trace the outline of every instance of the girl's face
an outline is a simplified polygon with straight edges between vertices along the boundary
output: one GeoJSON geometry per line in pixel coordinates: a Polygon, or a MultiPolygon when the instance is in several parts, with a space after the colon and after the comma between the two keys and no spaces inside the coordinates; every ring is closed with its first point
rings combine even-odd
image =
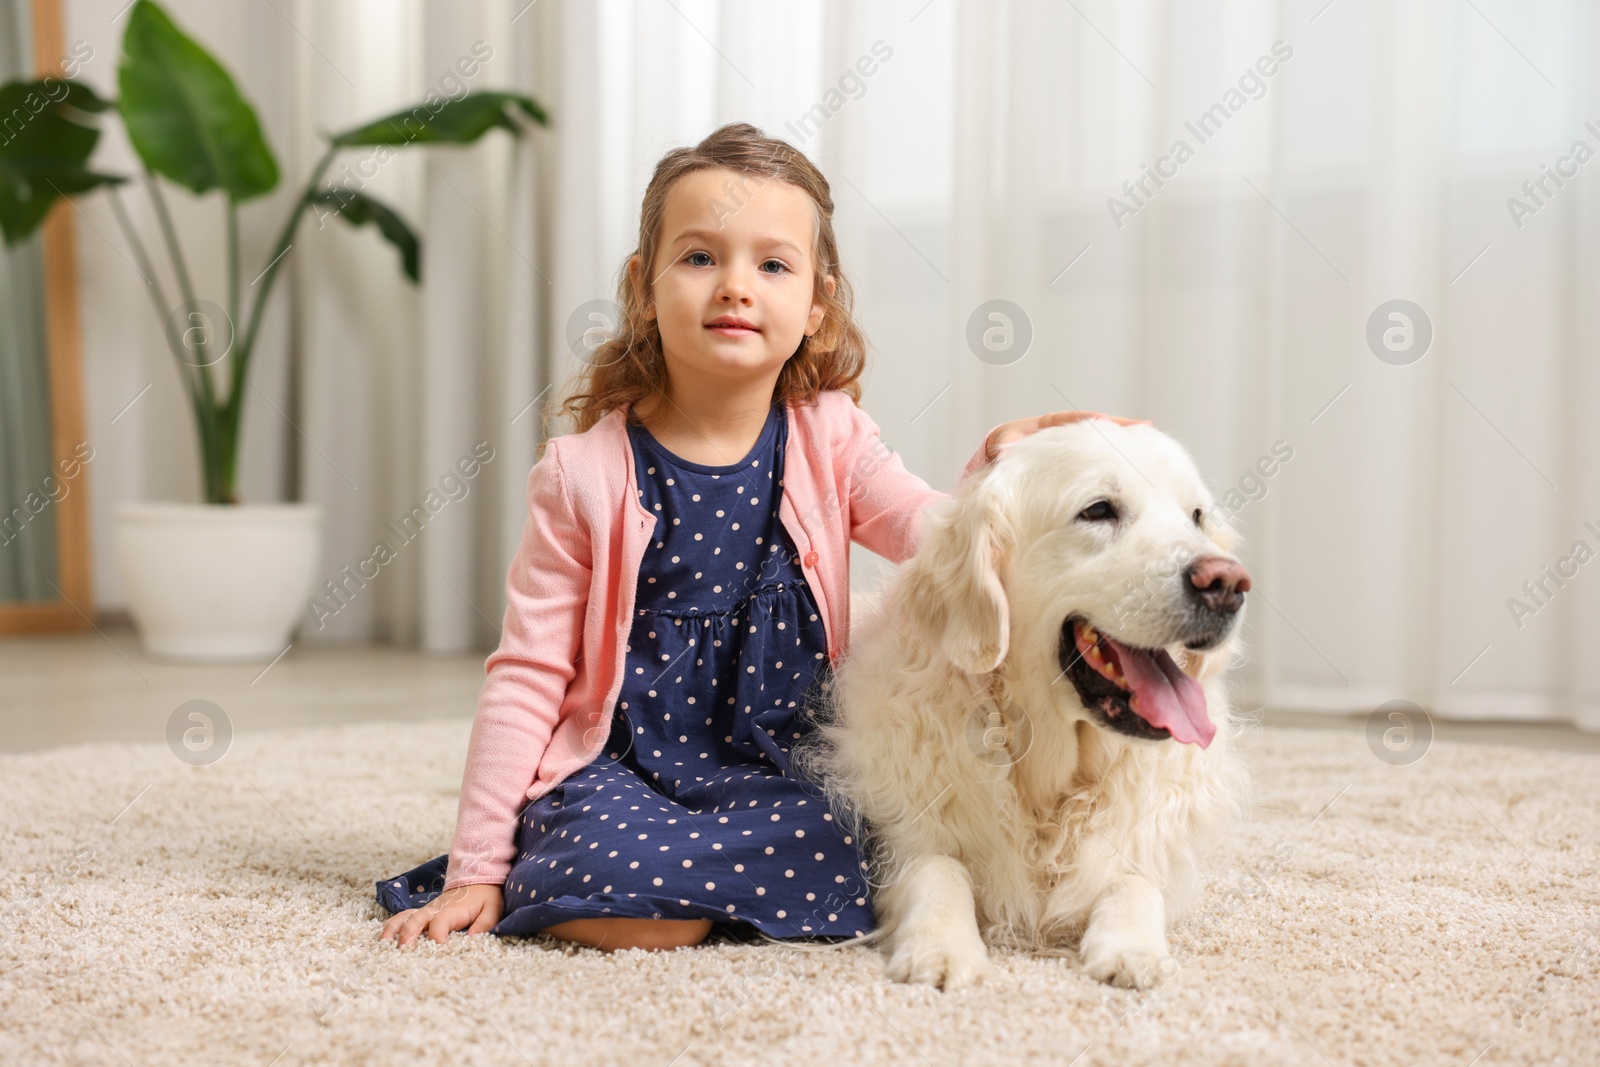
{"type": "MultiPolygon", "coordinates": [[[[824,306],[814,298],[815,205],[807,193],[792,184],[719,168],[696,171],[678,180],[668,192],[652,279],[637,278],[641,266],[636,259],[629,266],[637,282],[652,282],[653,297],[645,313],[657,321],[669,366],[695,376],[747,380],[776,376],[805,336],[815,333],[824,320],[824,306]]],[[[831,277],[823,283],[832,292],[831,277]]]]}

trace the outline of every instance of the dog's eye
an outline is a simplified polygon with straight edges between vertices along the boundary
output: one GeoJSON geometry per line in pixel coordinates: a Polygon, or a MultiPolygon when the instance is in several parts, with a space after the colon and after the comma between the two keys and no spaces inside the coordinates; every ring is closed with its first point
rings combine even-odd
{"type": "Polygon", "coordinates": [[[1115,505],[1108,500],[1098,500],[1091,504],[1080,512],[1077,518],[1084,521],[1097,522],[1115,521],[1118,517],[1118,511],[1115,505]]]}
{"type": "Polygon", "coordinates": [[[1195,508],[1192,514],[1192,522],[1198,527],[1203,527],[1203,512],[1201,508],[1195,508]]]}

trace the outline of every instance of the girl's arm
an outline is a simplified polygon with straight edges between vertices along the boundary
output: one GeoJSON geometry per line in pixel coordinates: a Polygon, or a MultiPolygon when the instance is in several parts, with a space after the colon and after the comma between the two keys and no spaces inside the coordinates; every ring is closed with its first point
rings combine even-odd
{"type": "MultiPolygon", "coordinates": [[[[841,451],[847,460],[850,538],[898,564],[915,553],[920,512],[926,505],[950,495],[932,488],[921,478],[906,468],[900,457],[882,442],[879,427],[865,411],[843,396],[851,415],[850,431],[841,451]]],[[[990,440],[1006,423],[993,426],[958,475],[958,485],[990,462],[990,440]]]]}
{"type": "Polygon", "coordinates": [[[559,440],[551,440],[529,475],[527,487],[528,517],[507,577],[507,603],[500,645],[489,657],[472,730],[444,888],[506,881],[515,851],[516,824],[557,722],[568,686],[576,674],[591,574],[590,542],[572,507],[560,458],[559,440]]]}

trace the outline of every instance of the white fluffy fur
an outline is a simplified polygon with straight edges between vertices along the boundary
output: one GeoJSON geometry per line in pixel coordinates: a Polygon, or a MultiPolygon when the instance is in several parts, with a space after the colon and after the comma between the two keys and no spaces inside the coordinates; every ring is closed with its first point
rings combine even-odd
{"type": "Polygon", "coordinates": [[[1226,529],[1210,518],[1212,501],[1186,452],[1164,433],[1097,420],[1040,431],[1010,446],[998,461],[924,514],[921,547],[854,628],[851,653],[836,673],[834,717],[795,755],[806,772],[824,783],[839,809],[863,818],[873,857],[874,901],[892,978],[953,988],[981,980],[989,968],[986,944],[1064,951],[1075,942],[1085,973],[1122,986],[1148,987],[1170,970],[1165,930],[1195,894],[1203,845],[1238,816],[1248,781],[1231,747],[1238,730],[1221,677],[1235,649],[1237,624],[1223,643],[1201,654],[1182,649],[1186,581],[1181,563],[1197,553],[1226,556],[1226,529]],[[1203,683],[1216,736],[1209,747],[1130,738],[1098,724],[1062,672],[1057,651],[1063,620],[1075,614],[1131,645],[1168,647],[1181,666],[1203,683]],[[1078,513],[1100,498],[1116,501],[1123,518],[1112,524],[1081,521],[1078,513]],[[1199,530],[1192,520],[1196,507],[1207,517],[1199,530]]]}

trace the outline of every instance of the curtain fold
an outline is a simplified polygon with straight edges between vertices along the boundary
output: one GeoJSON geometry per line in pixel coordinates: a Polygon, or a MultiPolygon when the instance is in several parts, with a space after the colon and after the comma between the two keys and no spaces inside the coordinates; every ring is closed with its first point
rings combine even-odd
{"type": "MultiPolygon", "coordinates": [[[[66,488],[53,465],[49,367],[44,308],[42,236],[38,234],[15,248],[0,242],[0,603],[56,600],[59,594],[49,585],[58,578],[56,515],[52,504],[66,488]]],[[[0,0],[0,82],[31,77],[34,70],[30,5],[22,0],[0,0]]],[[[17,116],[0,116],[0,138],[14,135],[17,116]]]]}

